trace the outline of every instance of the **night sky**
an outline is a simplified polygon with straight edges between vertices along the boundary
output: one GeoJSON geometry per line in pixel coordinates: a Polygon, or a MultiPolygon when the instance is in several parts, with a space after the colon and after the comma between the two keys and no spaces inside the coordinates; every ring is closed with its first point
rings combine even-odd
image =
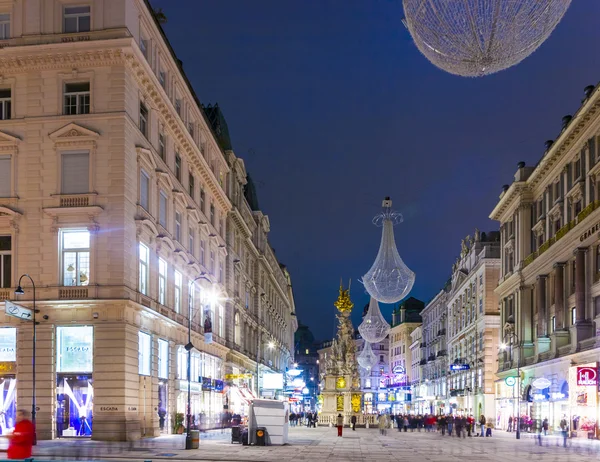
{"type": "MultiPolygon", "coordinates": [[[[334,303],[341,278],[351,280],[355,322],[368,298],[358,279],[369,270],[378,250],[381,230],[370,222],[379,211],[383,197],[390,195],[405,221],[395,229],[400,255],[417,276],[411,295],[428,302],[450,277],[451,267],[460,250],[460,240],[477,227],[484,231],[498,228],[488,217],[504,184],[510,183],[520,160],[534,165],[544,152],[544,140],[557,138],[563,115],[575,113],[582,99],[584,86],[600,81],[600,60],[598,56],[600,4],[598,0],[574,0],[563,21],[538,51],[514,68],[480,79],[459,78],[437,69],[418,52],[402,22],[403,12],[400,0],[152,0],[154,7],[162,7],[168,18],[165,30],[203,104],[218,102],[226,116],[236,154],[243,159],[257,186],[260,207],[271,218],[270,240],[280,261],[287,265],[291,273],[299,321],[309,325],[319,340],[334,336],[334,303]]],[[[389,318],[392,307],[387,304],[381,311],[389,318]]]]}

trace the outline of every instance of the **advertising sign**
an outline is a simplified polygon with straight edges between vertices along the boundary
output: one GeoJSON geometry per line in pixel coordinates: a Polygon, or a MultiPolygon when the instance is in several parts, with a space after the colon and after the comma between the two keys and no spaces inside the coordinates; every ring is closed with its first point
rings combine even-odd
{"type": "Polygon", "coordinates": [[[57,326],[57,372],[93,372],[93,326],[57,326]]]}
{"type": "Polygon", "coordinates": [[[204,391],[208,391],[212,389],[213,386],[212,379],[208,377],[201,377],[202,390],[204,391]]]}
{"type": "Polygon", "coordinates": [[[284,383],[283,378],[283,374],[279,373],[263,373],[263,382],[262,389],[272,389],[274,390],[283,389],[283,385],[284,383]]]}
{"type": "Polygon", "coordinates": [[[203,314],[204,318],[203,328],[204,332],[204,343],[209,344],[213,342],[212,335],[212,317],[210,305],[208,304],[204,306],[204,310],[203,314]]]}
{"type": "Polygon", "coordinates": [[[542,390],[551,386],[551,381],[543,377],[541,377],[536,379],[532,382],[533,387],[542,390]]]}
{"type": "Polygon", "coordinates": [[[0,362],[16,362],[16,328],[0,328],[0,362]]]}
{"type": "Polygon", "coordinates": [[[582,366],[584,367],[577,367],[577,386],[597,386],[597,378],[598,372],[596,367],[582,366]]]}

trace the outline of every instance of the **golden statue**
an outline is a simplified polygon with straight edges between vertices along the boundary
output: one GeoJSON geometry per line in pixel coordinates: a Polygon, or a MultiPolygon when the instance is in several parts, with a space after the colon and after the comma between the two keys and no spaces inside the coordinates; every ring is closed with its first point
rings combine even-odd
{"type": "Polygon", "coordinates": [[[351,399],[352,412],[356,413],[360,412],[361,406],[361,395],[359,394],[352,394],[351,399]]]}
{"type": "Polygon", "coordinates": [[[337,300],[333,305],[342,313],[350,312],[354,305],[350,299],[349,292],[350,288],[344,290],[342,284],[340,284],[339,292],[339,296],[337,300]]]}

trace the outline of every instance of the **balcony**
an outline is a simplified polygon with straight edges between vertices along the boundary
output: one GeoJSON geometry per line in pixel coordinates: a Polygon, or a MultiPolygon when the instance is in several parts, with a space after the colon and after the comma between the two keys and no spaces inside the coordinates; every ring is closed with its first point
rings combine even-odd
{"type": "Polygon", "coordinates": [[[437,333],[438,336],[442,336],[446,335],[446,329],[444,328],[442,329],[440,329],[437,333]]]}
{"type": "Polygon", "coordinates": [[[428,358],[428,361],[434,361],[436,357],[436,355],[434,354],[430,354],[428,358]]]}
{"type": "Polygon", "coordinates": [[[427,360],[426,359],[422,359],[419,363],[420,366],[425,365],[427,364],[427,360]]]}
{"type": "Polygon", "coordinates": [[[422,343],[420,343],[420,348],[426,348],[426,343],[424,342],[422,343]]]}
{"type": "Polygon", "coordinates": [[[447,354],[446,350],[440,350],[437,354],[438,359],[440,357],[446,356],[447,354]]]}

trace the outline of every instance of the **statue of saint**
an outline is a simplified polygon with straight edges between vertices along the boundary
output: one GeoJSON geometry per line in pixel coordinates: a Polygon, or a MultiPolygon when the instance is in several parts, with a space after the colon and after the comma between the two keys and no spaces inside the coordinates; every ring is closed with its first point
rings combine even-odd
{"type": "Polygon", "coordinates": [[[479,242],[481,239],[481,234],[478,228],[475,228],[475,242],[479,242]]]}

